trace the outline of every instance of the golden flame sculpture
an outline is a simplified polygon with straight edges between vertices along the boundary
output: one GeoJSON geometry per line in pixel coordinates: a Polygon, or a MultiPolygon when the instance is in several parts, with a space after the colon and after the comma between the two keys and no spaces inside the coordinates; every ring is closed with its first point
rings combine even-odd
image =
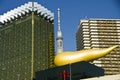
{"type": "Polygon", "coordinates": [[[106,48],[92,49],[83,50],[71,52],[64,52],[60,53],[55,56],[54,62],[56,66],[63,66],[64,65],[73,63],[83,61],[88,61],[86,62],[91,61],[97,59],[104,56],[108,54],[112,51],[114,50],[112,49],[114,49],[119,46],[111,46],[113,47],[106,48]]]}

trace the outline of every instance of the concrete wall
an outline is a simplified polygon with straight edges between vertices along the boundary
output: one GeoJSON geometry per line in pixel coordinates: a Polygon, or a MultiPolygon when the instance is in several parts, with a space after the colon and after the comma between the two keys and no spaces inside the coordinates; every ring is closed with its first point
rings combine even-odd
{"type": "Polygon", "coordinates": [[[79,79],[82,80],[120,80],[120,74],[116,75],[112,75],[99,77],[92,78],[84,79],[79,79]]]}

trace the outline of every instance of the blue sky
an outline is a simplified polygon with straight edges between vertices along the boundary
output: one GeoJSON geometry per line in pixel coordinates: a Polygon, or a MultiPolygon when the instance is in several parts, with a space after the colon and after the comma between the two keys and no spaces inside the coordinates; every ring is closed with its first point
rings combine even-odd
{"type": "Polygon", "coordinates": [[[76,34],[79,22],[81,19],[98,18],[102,18],[115,19],[119,19],[120,17],[120,0],[0,0],[0,15],[7,12],[8,11],[26,3],[30,1],[37,2],[43,6],[47,8],[53,12],[55,17],[54,26],[55,32],[55,36],[56,38],[57,30],[57,8],[60,8],[61,10],[61,27],[63,35],[63,40],[64,50],[67,51],[75,51],[76,49],[76,34]]]}

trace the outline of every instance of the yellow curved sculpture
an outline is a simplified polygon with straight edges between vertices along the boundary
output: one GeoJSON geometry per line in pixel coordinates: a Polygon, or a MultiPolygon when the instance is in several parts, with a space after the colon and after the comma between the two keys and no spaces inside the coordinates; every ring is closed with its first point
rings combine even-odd
{"type": "Polygon", "coordinates": [[[55,56],[54,62],[56,66],[63,66],[64,65],[73,63],[83,61],[88,61],[86,62],[97,59],[104,56],[108,54],[114,49],[118,46],[113,46],[108,48],[94,49],[83,50],[71,52],[64,52],[60,53],[55,56]]]}

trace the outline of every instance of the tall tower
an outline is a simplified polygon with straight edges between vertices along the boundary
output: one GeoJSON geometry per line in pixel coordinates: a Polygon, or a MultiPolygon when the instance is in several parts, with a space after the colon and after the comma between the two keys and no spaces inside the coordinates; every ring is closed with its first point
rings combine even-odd
{"type": "Polygon", "coordinates": [[[60,27],[60,9],[58,7],[58,25],[57,38],[57,53],[59,53],[63,51],[63,40],[62,33],[60,27]]]}

